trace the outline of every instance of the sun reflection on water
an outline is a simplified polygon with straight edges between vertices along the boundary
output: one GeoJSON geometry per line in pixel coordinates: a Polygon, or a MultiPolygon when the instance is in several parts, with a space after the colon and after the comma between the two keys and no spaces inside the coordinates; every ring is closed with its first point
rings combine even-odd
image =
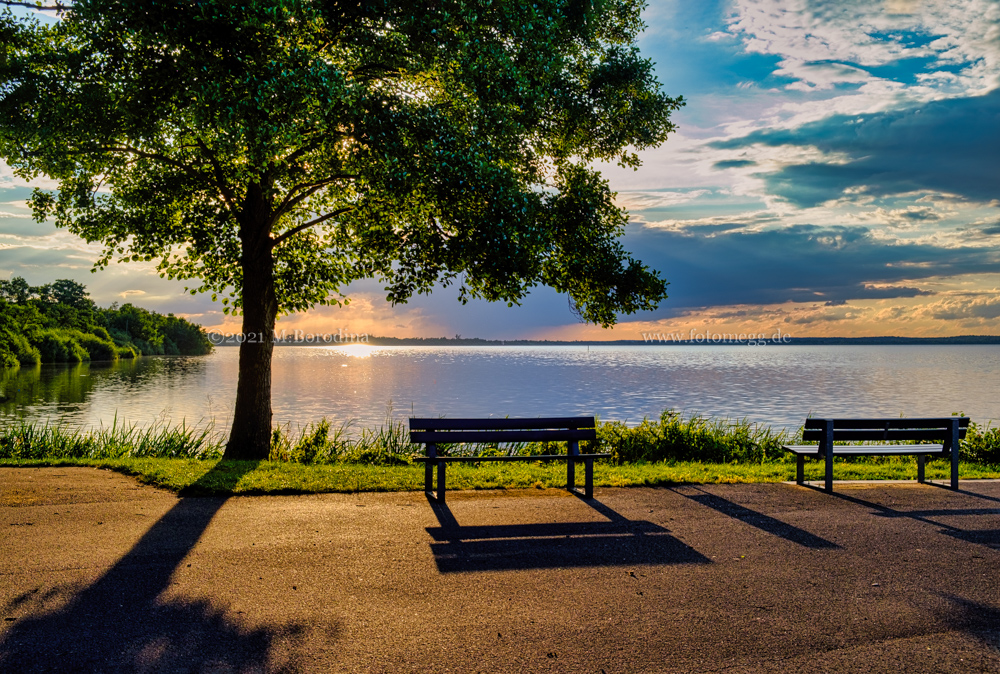
{"type": "Polygon", "coordinates": [[[321,348],[355,358],[368,358],[382,349],[376,346],[365,344],[346,344],[344,345],[336,345],[321,347],[321,348]]]}

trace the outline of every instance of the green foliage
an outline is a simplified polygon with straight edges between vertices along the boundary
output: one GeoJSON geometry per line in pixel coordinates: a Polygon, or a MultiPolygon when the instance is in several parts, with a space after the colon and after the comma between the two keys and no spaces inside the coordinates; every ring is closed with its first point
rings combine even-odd
{"type": "Polygon", "coordinates": [[[190,458],[209,459],[221,457],[221,446],[215,437],[211,426],[199,430],[182,425],[175,427],[159,424],[143,427],[118,423],[116,419],[109,428],[99,428],[88,432],[44,424],[40,425],[21,421],[0,429],[0,459],[33,460],[46,459],[90,459],[154,457],[163,458],[190,458]]]}
{"type": "Polygon", "coordinates": [[[1000,427],[991,427],[988,423],[985,427],[970,421],[966,436],[960,443],[960,455],[963,460],[996,466],[1000,466],[1000,427]]]}
{"type": "Polygon", "coordinates": [[[142,355],[135,346],[130,344],[122,345],[116,343],[116,353],[119,359],[125,359],[129,360],[137,358],[142,355]]]}
{"type": "Polygon", "coordinates": [[[110,361],[118,360],[118,349],[114,343],[109,339],[104,339],[98,335],[75,331],[71,334],[73,338],[87,354],[87,360],[110,361]]]}
{"type": "Polygon", "coordinates": [[[38,349],[29,342],[27,338],[23,335],[15,318],[8,309],[6,301],[0,300],[0,369],[7,368],[15,368],[21,365],[36,365],[41,362],[41,355],[38,349]]]}
{"type": "Polygon", "coordinates": [[[673,129],[669,117],[684,101],[666,96],[636,46],[643,3],[638,0],[561,0],[416,3],[383,0],[361,3],[266,0],[251,3],[78,0],[53,24],[0,13],[7,44],[0,71],[0,155],[25,179],[45,174],[60,183],[56,192],[36,191],[34,213],[105,247],[100,263],[154,259],[165,276],[202,280],[198,289],[221,294],[231,306],[274,301],[286,313],[337,300],[340,287],[364,275],[381,278],[393,303],[461,278],[459,295],[515,303],[539,282],[567,292],[584,319],[608,326],[618,313],[650,308],[665,296],[665,284],[655,273],[625,254],[617,240],[627,219],[602,178],[588,167],[599,159],[637,167],[637,151],[659,145],[673,129]],[[245,284],[252,274],[263,274],[260,294],[245,284]]]}
{"type": "Polygon", "coordinates": [[[319,422],[308,426],[295,438],[287,427],[276,427],[272,432],[270,460],[310,464],[342,462],[372,465],[402,465],[410,463],[410,456],[420,448],[410,443],[407,428],[403,422],[393,420],[389,411],[385,424],[373,429],[362,429],[360,436],[355,438],[349,435],[350,422],[345,422],[331,432],[330,422],[324,418],[319,422]]]}
{"type": "Polygon", "coordinates": [[[665,410],[658,421],[643,420],[638,426],[630,427],[621,422],[601,423],[598,428],[598,441],[587,449],[592,451],[613,453],[615,462],[699,461],[723,463],[733,461],[755,463],[780,459],[783,455],[781,445],[792,441],[785,432],[774,432],[768,427],[758,425],[746,420],[712,419],[696,416],[684,420],[678,412],[665,410]]]}
{"type": "Polygon", "coordinates": [[[54,329],[46,329],[39,332],[37,345],[43,362],[50,363],[78,363],[90,360],[90,355],[74,336],[79,333],[54,329]]]}
{"type": "Polygon", "coordinates": [[[29,286],[23,278],[16,277],[0,283],[0,320],[0,367],[16,367],[20,364],[32,364],[55,362],[113,361],[122,358],[132,359],[141,355],[201,355],[211,352],[212,346],[202,328],[172,314],[164,316],[129,304],[102,309],[96,307],[81,284],[63,279],[38,287],[29,286]]]}

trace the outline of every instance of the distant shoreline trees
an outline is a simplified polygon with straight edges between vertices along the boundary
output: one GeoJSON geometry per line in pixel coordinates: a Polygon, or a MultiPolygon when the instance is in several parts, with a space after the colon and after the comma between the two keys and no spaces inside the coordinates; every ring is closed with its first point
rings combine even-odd
{"type": "Polygon", "coordinates": [[[100,309],[90,298],[85,286],[69,279],[59,279],[50,284],[31,287],[23,277],[15,277],[8,281],[0,281],[0,367],[7,368],[44,363],[100,361],[112,361],[135,358],[141,355],[202,355],[211,352],[212,346],[203,328],[173,314],[164,315],[128,304],[100,309]]]}

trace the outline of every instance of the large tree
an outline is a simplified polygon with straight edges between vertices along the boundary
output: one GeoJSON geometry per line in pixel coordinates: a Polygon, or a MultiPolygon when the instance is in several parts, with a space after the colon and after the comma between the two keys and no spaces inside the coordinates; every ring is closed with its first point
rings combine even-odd
{"type": "Polygon", "coordinates": [[[462,302],[472,297],[515,304],[540,283],[567,294],[583,319],[609,327],[619,314],[651,309],[665,297],[666,284],[657,273],[628,255],[618,241],[628,217],[592,164],[598,159],[638,167],[636,151],[662,143],[673,128],[669,116],[683,101],[666,96],[636,46],[642,0],[129,0],[76,0],[53,21],[38,21],[5,11],[0,19],[0,155],[26,180],[47,175],[59,189],[34,191],[33,215],[105,246],[97,267],[117,261],[155,261],[163,277],[199,280],[193,291],[210,292],[244,320],[236,404],[226,458],[267,458],[271,428],[270,376],[274,322],[279,315],[345,299],[339,290],[355,279],[374,277],[384,281],[388,301],[397,303],[441,285],[456,285],[462,302]]]}

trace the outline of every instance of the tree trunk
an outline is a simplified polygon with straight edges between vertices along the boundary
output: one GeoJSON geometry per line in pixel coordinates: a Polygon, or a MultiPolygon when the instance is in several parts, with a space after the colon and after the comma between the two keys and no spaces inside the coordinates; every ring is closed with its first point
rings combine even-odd
{"type": "Polygon", "coordinates": [[[253,460],[265,460],[269,458],[272,426],[271,387],[271,367],[277,306],[274,277],[274,262],[270,244],[271,240],[266,227],[240,226],[243,251],[241,263],[243,275],[242,286],[243,340],[240,345],[238,385],[232,427],[224,455],[224,459],[253,460]]]}

